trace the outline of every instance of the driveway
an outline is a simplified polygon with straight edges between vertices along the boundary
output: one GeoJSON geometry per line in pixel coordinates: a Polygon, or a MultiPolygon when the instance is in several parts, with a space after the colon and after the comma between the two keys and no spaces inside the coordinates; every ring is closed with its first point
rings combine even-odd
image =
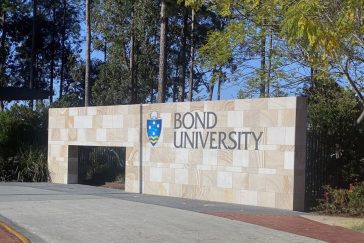
{"type": "Polygon", "coordinates": [[[241,212],[253,214],[299,215],[294,212],[220,203],[165,197],[127,193],[118,190],[80,185],[65,185],[42,183],[0,183],[0,221],[4,221],[9,224],[35,242],[99,242],[221,242],[319,242],[314,239],[243,222],[237,221],[198,212],[241,212]]]}

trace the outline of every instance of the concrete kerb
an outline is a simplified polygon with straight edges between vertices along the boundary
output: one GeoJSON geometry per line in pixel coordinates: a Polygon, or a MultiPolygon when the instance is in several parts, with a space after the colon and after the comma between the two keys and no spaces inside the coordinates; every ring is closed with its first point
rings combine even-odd
{"type": "Polygon", "coordinates": [[[15,236],[24,243],[36,242],[39,243],[46,243],[44,240],[37,236],[26,230],[22,227],[14,223],[14,222],[7,218],[1,215],[0,216],[0,226],[2,226],[8,231],[15,236]]]}
{"type": "Polygon", "coordinates": [[[30,243],[30,240],[22,234],[17,231],[13,228],[6,224],[2,222],[0,222],[0,227],[1,227],[7,231],[9,233],[14,236],[23,243],[30,243]]]}

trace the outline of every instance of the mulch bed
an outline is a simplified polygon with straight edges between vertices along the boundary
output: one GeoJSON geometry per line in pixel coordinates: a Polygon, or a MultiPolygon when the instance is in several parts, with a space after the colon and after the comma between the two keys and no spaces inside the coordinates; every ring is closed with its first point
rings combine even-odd
{"type": "Polygon", "coordinates": [[[3,243],[23,243],[23,241],[18,238],[7,230],[2,226],[0,224],[0,242],[3,243]]]}
{"type": "Polygon", "coordinates": [[[230,219],[258,225],[269,228],[273,229],[287,232],[320,240],[328,242],[338,243],[351,242],[364,242],[364,234],[359,232],[343,228],[344,227],[334,226],[328,225],[314,221],[298,216],[276,215],[259,215],[239,213],[213,212],[202,212],[207,214],[230,219]]]}
{"type": "Polygon", "coordinates": [[[102,187],[114,189],[124,190],[125,188],[125,184],[121,183],[113,182],[106,182],[104,186],[103,184],[102,187]]]}

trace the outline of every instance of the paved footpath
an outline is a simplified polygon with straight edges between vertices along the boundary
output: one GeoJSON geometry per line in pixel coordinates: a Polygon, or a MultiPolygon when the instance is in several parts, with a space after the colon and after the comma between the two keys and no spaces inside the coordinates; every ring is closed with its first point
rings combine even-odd
{"type": "Polygon", "coordinates": [[[95,242],[319,242],[317,237],[309,237],[286,232],[282,229],[278,230],[252,224],[227,217],[228,214],[275,215],[290,217],[298,217],[300,213],[281,210],[275,210],[271,209],[202,201],[126,193],[118,190],[80,185],[61,185],[42,183],[0,183],[0,220],[6,223],[27,237],[33,242],[86,242],[90,243],[95,242]],[[226,215],[217,215],[222,213],[226,215]]]}

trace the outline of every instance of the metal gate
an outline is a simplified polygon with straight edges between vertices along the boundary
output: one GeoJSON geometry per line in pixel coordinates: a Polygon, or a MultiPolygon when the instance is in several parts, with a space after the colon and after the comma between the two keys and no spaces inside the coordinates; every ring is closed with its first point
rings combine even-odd
{"type": "Polygon", "coordinates": [[[308,211],[317,204],[317,200],[323,197],[324,192],[323,187],[325,185],[330,185],[336,187],[341,187],[344,185],[343,178],[341,174],[342,168],[342,157],[338,155],[337,147],[338,142],[335,137],[310,130],[307,131],[306,158],[305,192],[305,210],[308,211]]]}
{"type": "Polygon", "coordinates": [[[102,185],[106,182],[122,181],[125,176],[125,147],[108,147],[86,146],[78,146],[78,180],[80,184],[97,185],[102,185]]]}

